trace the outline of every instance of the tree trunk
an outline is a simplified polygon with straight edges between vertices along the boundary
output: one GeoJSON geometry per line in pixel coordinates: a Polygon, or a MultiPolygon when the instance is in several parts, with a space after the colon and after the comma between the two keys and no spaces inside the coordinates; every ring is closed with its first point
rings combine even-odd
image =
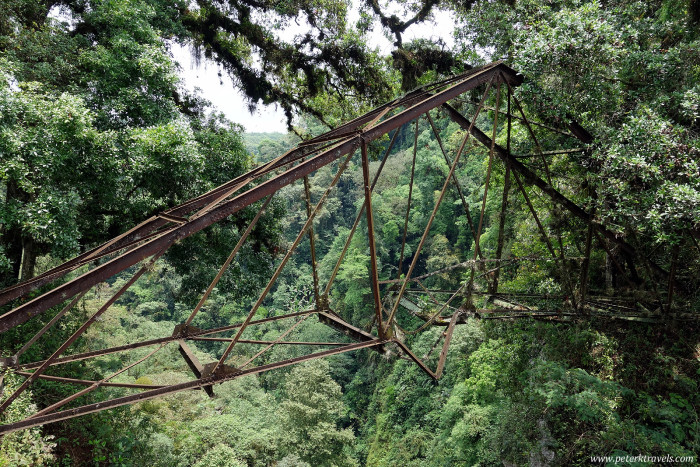
{"type": "Polygon", "coordinates": [[[27,236],[22,239],[22,248],[21,263],[18,278],[20,282],[31,278],[34,276],[34,272],[36,261],[36,253],[35,242],[31,236],[27,236]]]}
{"type": "MultiPolygon", "coordinates": [[[[4,274],[0,274],[0,284],[4,287],[15,283],[21,275],[21,266],[23,251],[23,236],[21,227],[15,223],[11,224],[2,226],[2,237],[0,240],[4,249],[4,253],[11,266],[11,270],[4,274]]],[[[7,183],[5,202],[7,204],[17,201],[24,204],[29,198],[28,194],[18,187],[15,181],[11,180],[7,183]]]]}

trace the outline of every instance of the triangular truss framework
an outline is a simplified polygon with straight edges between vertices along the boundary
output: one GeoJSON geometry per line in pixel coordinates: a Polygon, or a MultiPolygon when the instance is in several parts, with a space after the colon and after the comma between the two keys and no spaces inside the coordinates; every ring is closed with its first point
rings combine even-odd
{"type": "MultiPolygon", "coordinates": [[[[213,385],[244,376],[336,354],[367,348],[387,353],[390,346],[417,363],[431,378],[440,379],[455,326],[468,318],[507,319],[526,316],[541,319],[564,319],[586,315],[639,318],[643,303],[614,296],[593,296],[588,290],[592,246],[595,241],[609,253],[621,275],[627,278],[626,268],[614,260],[611,247],[634,259],[639,255],[632,246],[596,221],[594,212],[588,212],[557,189],[549,169],[548,158],[586,151],[593,138],[574,121],[558,128],[528,120],[512,90],[521,84],[523,77],[499,61],[448,79],[425,86],[313,139],[207,193],[150,218],[116,238],[34,278],[0,292],[0,306],[13,302],[82,268],[88,271],[73,279],[62,283],[0,316],[0,332],[8,331],[61,304],[63,308],[34,336],[11,356],[0,360],[0,370],[13,371],[26,378],[19,388],[6,396],[0,406],[0,415],[36,380],[43,379],[85,388],[25,419],[0,426],[0,434],[71,418],[187,390],[202,389],[212,396],[213,385]],[[254,204],[261,207],[186,321],[176,327],[172,335],[117,347],[65,355],[66,351],[177,241],[185,238],[254,204]],[[278,190],[299,180],[304,184],[307,220],[244,321],[235,325],[205,330],[191,325],[278,190]],[[411,178],[397,278],[381,278],[377,262],[372,194],[401,128],[416,122],[411,178]],[[339,259],[325,287],[319,282],[313,221],[357,150],[363,173],[364,204],[360,208],[339,259]],[[449,171],[410,263],[404,268],[404,256],[413,185],[419,124],[421,117],[430,126],[449,171]],[[360,222],[366,224],[374,312],[369,327],[361,329],[333,313],[329,292],[360,222]],[[438,209],[448,189],[456,189],[474,241],[473,259],[415,277],[414,272],[438,209]],[[254,318],[295,249],[308,236],[310,241],[315,301],[313,309],[262,319],[254,318]],[[78,303],[91,288],[141,262],[140,268],[45,361],[23,362],[21,356],[78,303]],[[163,386],[112,381],[168,345],[176,345],[195,378],[185,383],[163,386]],[[521,196],[547,248],[548,257],[504,257],[505,219],[510,196],[521,196]],[[500,269],[520,263],[554,261],[563,293],[558,296],[499,291],[500,269]],[[581,257],[566,258],[561,237],[546,230],[527,187],[534,187],[550,204],[578,219],[586,232],[581,257]],[[142,348],[153,348],[150,353],[97,382],[52,375],[51,370],[65,363],[103,357],[142,348]],[[454,172],[473,140],[488,150],[488,164],[480,204],[473,214],[454,172]],[[497,245],[494,256],[488,259],[479,244],[485,226],[485,211],[494,164],[503,164],[504,178],[497,245]],[[443,344],[434,370],[407,347],[404,336],[421,332],[433,324],[447,327],[433,347],[443,344]],[[288,337],[313,315],[346,336],[336,342],[298,342],[288,337]],[[465,130],[465,138],[453,156],[445,149],[430,112],[438,109],[465,130]],[[329,348],[301,356],[255,366],[253,361],[274,347],[286,345],[329,348]],[[308,175],[332,163],[337,166],[336,175],[319,200],[312,205],[308,175]],[[423,283],[428,277],[454,271],[466,271],[468,278],[458,290],[428,289],[423,283]],[[290,326],[274,341],[244,339],[244,330],[273,321],[287,322],[290,326]],[[516,121],[529,132],[536,154],[518,156],[511,153],[511,126],[516,121]],[[190,347],[194,342],[209,340],[227,343],[218,361],[201,364],[190,347]],[[575,142],[580,147],[544,151],[532,127],[537,126],[575,142]],[[75,399],[104,387],[121,387],[133,393],[91,404],[75,406],[75,399]],[[386,135],[393,135],[376,172],[371,178],[367,144],[386,135]],[[457,109],[463,105],[465,93],[486,88],[479,102],[467,101],[476,108],[468,119],[457,109]],[[420,318],[426,322],[414,330],[403,329],[397,319],[404,312],[420,318]],[[242,345],[262,346],[251,358],[231,360],[242,345]],[[488,113],[494,118],[490,136],[477,128],[476,121],[488,113]],[[506,145],[495,142],[499,125],[507,127],[506,145]],[[495,107],[484,107],[488,95],[496,96],[495,107]],[[549,306],[527,305],[530,298],[549,306]],[[526,160],[538,160],[539,167],[525,165],[526,160]],[[431,302],[431,313],[424,311],[423,302],[431,302]]],[[[669,284],[667,297],[652,299],[646,306],[670,312],[673,295],[674,268],[668,273],[650,260],[643,262],[650,275],[664,277],[669,284]]]]}

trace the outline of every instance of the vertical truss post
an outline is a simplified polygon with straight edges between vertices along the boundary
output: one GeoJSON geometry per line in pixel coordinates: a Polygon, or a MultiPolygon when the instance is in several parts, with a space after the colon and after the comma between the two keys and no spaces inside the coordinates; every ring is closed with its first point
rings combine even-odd
{"type": "MultiPolygon", "coordinates": [[[[501,261],[502,257],[505,235],[505,229],[506,213],[508,202],[508,195],[510,188],[510,167],[506,164],[504,179],[504,186],[502,198],[501,208],[499,216],[499,227],[496,254],[496,259],[501,261]]],[[[500,265],[494,270],[494,274],[491,293],[498,294],[498,289],[501,266],[500,265]]]]}
{"type": "Polygon", "coordinates": [[[374,229],[373,214],[371,200],[371,193],[369,177],[369,164],[366,141],[362,138],[361,149],[362,165],[365,200],[365,209],[367,217],[367,224],[371,266],[371,281],[373,293],[376,321],[378,325],[378,330],[379,338],[383,340],[385,332],[382,321],[382,310],[378,277],[375,239],[374,236],[374,229]]]}
{"type": "MultiPolygon", "coordinates": [[[[310,243],[311,260],[315,303],[318,309],[320,301],[319,290],[319,282],[317,270],[316,256],[315,241],[315,237],[312,223],[309,227],[308,232],[310,243]]],[[[311,215],[311,207],[310,186],[308,176],[304,176],[303,181],[304,185],[305,199],[307,218],[311,215]]]]}
{"type": "Polygon", "coordinates": [[[403,234],[398,267],[397,278],[400,278],[402,270],[407,233],[409,219],[412,199],[412,193],[413,189],[416,160],[417,150],[418,128],[419,119],[415,118],[415,129],[413,149],[413,155],[409,188],[409,192],[406,211],[403,234]]]}
{"type": "MultiPolygon", "coordinates": [[[[341,264],[347,252],[351,241],[358,226],[365,209],[365,204],[363,203],[356,217],[342,251],[338,259],[324,291],[324,296],[327,297],[330,292],[331,287],[339,270],[341,264]]],[[[380,165],[374,176],[370,190],[373,191],[379,177],[397,138],[399,131],[398,128],[394,133],[380,165]]]]}

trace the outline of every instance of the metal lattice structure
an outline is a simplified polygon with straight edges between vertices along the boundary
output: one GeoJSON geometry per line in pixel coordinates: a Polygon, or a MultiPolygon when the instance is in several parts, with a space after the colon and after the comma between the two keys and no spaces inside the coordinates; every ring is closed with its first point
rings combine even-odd
{"type": "MultiPolygon", "coordinates": [[[[148,219],[114,239],[36,277],[0,292],[0,305],[19,302],[15,308],[0,316],[0,332],[6,332],[62,304],[63,308],[12,356],[1,360],[0,366],[26,378],[17,390],[5,396],[0,406],[1,414],[34,382],[41,379],[84,388],[22,420],[0,426],[0,434],[79,416],[187,390],[203,390],[213,396],[215,384],[317,358],[367,348],[382,352],[398,352],[418,364],[431,378],[439,379],[444,369],[448,349],[455,326],[470,317],[489,319],[535,318],[540,319],[571,319],[579,316],[640,317],[646,307],[639,299],[588,293],[589,273],[594,242],[608,253],[620,275],[628,278],[630,270],[615,260],[612,247],[628,258],[639,257],[635,249],[596,220],[595,213],[578,205],[559,188],[549,168],[548,158],[585,152],[593,137],[573,121],[558,128],[528,120],[512,90],[522,83],[522,77],[500,61],[421,88],[311,140],[209,192],[148,219]],[[168,336],[126,345],[71,354],[66,352],[174,243],[253,205],[260,208],[189,316],[168,336]],[[242,323],[214,329],[199,329],[191,324],[277,192],[294,181],[304,183],[307,220],[242,323]],[[398,276],[380,279],[372,204],[373,192],[401,128],[415,122],[413,161],[398,276]],[[353,157],[359,157],[363,175],[364,204],[359,209],[349,236],[325,288],[319,282],[313,222],[353,157]],[[405,268],[404,255],[414,179],[419,122],[422,118],[432,131],[449,170],[416,249],[405,268]],[[474,242],[473,259],[414,277],[419,258],[447,190],[456,190],[474,242]],[[350,323],[334,313],[329,292],[360,223],[366,226],[374,313],[370,323],[350,323]],[[254,318],[296,248],[308,236],[310,242],[315,304],[310,310],[261,319],[254,318]],[[90,289],[140,263],[138,270],[45,361],[23,362],[22,355],[75,307],[90,289]],[[184,383],[162,386],[112,381],[149,358],[167,345],[176,345],[195,378],[184,383]],[[521,196],[550,254],[546,257],[504,257],[506,211],[513,196],[521,196]],[[499,290],[500,270],[523,262],[555,262],[563,294],[556,296],[499,290]],[[144,348],[153,350],[105,378],[92,381],[52,375],[52,370],[63,364],[97,358],[144,348]],[[480,205],[473,214],[454,171],[471,144],[482,145],[489,154],[480,205]],[[545,200],[562,215],[575,219],[582,227],[581,256],[566,257],[560,234],[546,230],[533,200],[534,195],[545,200]],[[480,246],[487,199],[495,195],[489,189],[494,164],[502,164],[504,175],[497,246],[490,258],[480,246]],[[405,336],[422,332],[430,326],[446,327],[433,349],[443,342],[435,370],[431,368],[405,344],[405,336]],[[345,335],[336,342],[304,342],[284,340],[312,317],[345,335]],[[452,157],[440,138],[430,111],[441,112],[461,127],[466,136],[452,157]],[[329,348],[297,357],[254,366],[254,360],[277,345],[329,348]],[[312,206],[308,176],[320,168],[331,164],[337,167],[335,176],[318,201],[312,206]],[[283,321],[291,324],[275,341],[244,339],[244,332],[264,323],[283,321]],[[191,343],[208,340],[228,343],[218,360],[202,365],[192,352],[191,343]],[[429,289],[422,283],[430,276],[461,271],[469,278],[456,290],[429,289]],[[514,155],[511,150],[511,127],[516,124],[529,133],[536,154],[514,155]],[[74,405],[79,397],[105,387],[123,388],[128,394],[87,405],[74,405]],[[535,125],[579,146],[544,151],[534,130],[535,125]],[[391,141],[372,178],[367,144],[391,134],[391,141]],[[231,358],[242,344],[262,346],[252,357],[231,365],[231,358]],[[405,313],[424,320],[420,327],[406,331],[398,320],[405,313]],[[493,115],[490,137],[476,126],[477,119],[493,115]],[[21,301],[33,291],[56,282],[60,283],[28,301],[21,301]],[[495,143],[499,124],[507,134],[505,146],[495,143]],[[470,94],[485,88],[479,103],[469,99],[470,94]],[[495,97],[495,107],[485,108],[487,96],[495,97]],[[64,278],[79,270],[87,270],[69,281],[64,278]],[[474,109],[468,118],[457,108],[474,109]]],[[[650,275],[664,277],[669,283],[667,295],[650,299],[646,306],[670,311],[673,297],[674,267],[669,273],[648,259],[644,264],[650,275]]]]}

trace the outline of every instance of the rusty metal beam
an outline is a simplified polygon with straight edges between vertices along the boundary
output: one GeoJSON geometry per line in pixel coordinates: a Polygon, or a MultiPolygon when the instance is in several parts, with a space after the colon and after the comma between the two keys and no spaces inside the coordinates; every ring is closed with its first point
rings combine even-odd
{"type": "Polygon", "coordinates": [[[367,217],[368,240],[370,253],[370,281],[373,295],[375,312],[375,319],[378,324],[378,333],[380,338],[384,338],[384,330],[382,326],[382,315],[380,291],[378,278],[377,259],[374,232],[374,227],[372,203],[369,175],[369,162],[366,143],[363,139],[361,147],[361,162],[363,175],[365,206],[365,210],[367,217]]]}
{"type": "MultiPolygon", "coordinates": [[[[238,344],[249,344],[268,345],[274,343],[280,345],[292,345],[315,346],[332,346],[347,345],[347,342],[324,342],[302,341],[273,341],[261,340],[239,339],[238,344]]],[[[200,337],[192,337],[187,340],[200,341],[225,342],[229,342],[234,338],[222,338],[200,337]]]]}
{"type": "MultiPolygon", "coordinates": [[[[181,339],[189,340],[197,337],[230,331],[241,327],[243,323],[239,323],[231,325],[207,330],[194,330],[184,335],[178,334],[161,338],[155,339],[98,350],[80,353],[68,356],[57,358],[50,363],[51,366],[89,359],[149,346],[175,341],[181,339]]],[[[254,325],[297,317],[306,315],[316,313],[316,310],[309,310],[285,315],[277,316],[251,321],[248,325],[254,325]]],[[[11,368],[30,369],[38,368],[44,364],[46,360],[34,362],[19,365],[15,364],[10,366],[11,368]]]]}
{"type": "MultiPolygon", "coordinates": [[[[308,229],[308,233],[310,245],[311,262],[313,283],[314,297],[315,304],[317,308],[320,306],[319,283],[319,279],[317,269],[316,251],[315,236],[312,222],[308,229]]],[[[305,206],[306,206],[307,219],[311,216],[312,212],[310,185],[308,176],[303,177],[305,206]]]]}
{"type": "MultiPolygon", "coordinates": [[[[82,254],[38,276],[0,291],[0,305],[4,305],[10,301],[63,276],[79,267],[131,245],[163,233],[156,230],[172,222],[166,218],[177,219],[178,224],[182,223],[184,216],[210,203],[223,193],[231,190],[233,186],[242,186],[278,168],[299,158],[300,148],[295,148],[270,162],[254,169],[206,193],[173,208],[167,210],[144,221],[122,234],[97,247],[82,254]]],[[[165,231],[171,231],[176,226],[172,226],[165,231]]]]}
{"type": "MultiPolygon", "coordinates": [[[[178,348],[179,352],[197,379],[202,377],[204,368],[199,361],[190,348],[183,339],[178,339],[178,348]]],[[[211,385],[207,386],[203,386],[202,388],[210,398],[214,397],[213,387],[211,385]]]]}
{"type": "MultiPolygon", "coordinates": [[[[97,382],[97,381],[63,377],[43,374],[37,377],[38,379],[55,382],[80,385],[91,386],[97,382]]],[[[130,383],[115,383],[105,382],[100,386],[107,387],[116,387],[134,389],[154,389],[166,387],[162,385],[153,385],[130,383]]],[[[31,376],[34,373],[25,371],[15,371],[16,374],[27,377],[31,376]]]]}
{"type": "Polygon", "coordinates": [[[395,339],[391,341],[398,345],[402,351],[422,369],[428,375],[436,381],[440,378],[419,358],[402,342],[395,339]]]}
{"type": "Polygon", "coordinates": [[[451,319],[446,332],[445,333],[445,339],[441,353],[439,359],[435,373],[437,379],[441,378],[444,368],[449,347],[454,330],[456,324],[461,313],[460,311],[456,311],[453,315],[451,319]]]}
{"type": "Polygon", "coordinates": [[[334,314],[325,312],[319,312],[318,317],[320,322],[329,326],[339,331],[355,340],[360,342],[373,340],[377,338],[371,334],[364,331],[363,330],[351,325],[334,314]]]}

